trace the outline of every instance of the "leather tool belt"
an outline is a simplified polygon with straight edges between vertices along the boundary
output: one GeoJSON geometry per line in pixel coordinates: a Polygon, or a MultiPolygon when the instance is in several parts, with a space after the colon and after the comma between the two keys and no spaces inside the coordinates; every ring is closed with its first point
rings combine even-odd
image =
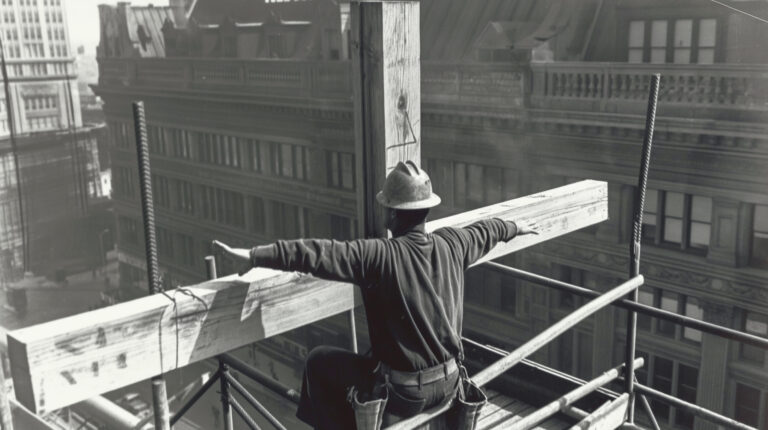
{"type": "Polygon", "coordinates": [[[420,386],[441,380],[448,379],[455,372],[459,370],[457,363],[455,359],[451,359],[441,364],[420,371],[410,372],[400,371],[392,369],[384,363],[379,363],[378,367],[374,372],[380,371],[389,376],[389,380],[393,385],[408,386],[420,386]]]}

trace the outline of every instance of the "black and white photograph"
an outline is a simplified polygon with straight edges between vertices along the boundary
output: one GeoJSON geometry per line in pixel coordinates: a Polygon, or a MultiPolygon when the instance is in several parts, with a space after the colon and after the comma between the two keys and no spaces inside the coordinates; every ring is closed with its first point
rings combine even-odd
{"type": "Polygon", "coordinates": [[[768,430],[768,0],[0,0],[0,430],[768,430]]]}

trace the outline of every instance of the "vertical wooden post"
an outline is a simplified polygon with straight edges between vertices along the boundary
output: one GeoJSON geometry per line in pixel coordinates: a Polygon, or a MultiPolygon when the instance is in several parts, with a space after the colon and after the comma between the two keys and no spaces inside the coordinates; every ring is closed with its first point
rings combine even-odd
{"type": "MultiPolygon", "coordinates": [[[[381,190],[387,174],[401,161],[411,160],[420,166],[421,121],[420,58],[420,32],[419,1],[372,1],[354,1],[350,4],[351,22],[351,50],[355,131],[356,181],[359,237],[386,237],[385,212],[376,202],[376,193],[381,190]]],[[[354,309],[349,311],[351,347],[357,353],[354,309]]]]}
{"type": "Polygon", "coordinates": [[[351,47],[356,145],[356,159],[359,232],[361,237],[386,237],[384,210],[376,204],[375,195],[381,189],[386,176],[400,161],[411,160],[420,166],[421,118],[420,91],[420,34],[419,1],[353,1],[350,6],[352,24],[351,33],[351,47]]]}

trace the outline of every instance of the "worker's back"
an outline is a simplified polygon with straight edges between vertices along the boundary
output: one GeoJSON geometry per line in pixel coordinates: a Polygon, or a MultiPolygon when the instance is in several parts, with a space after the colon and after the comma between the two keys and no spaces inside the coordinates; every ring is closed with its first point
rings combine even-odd
{"type": "Polygon", "coordinates": [[[354,282],[361,287],[368,320],[369,332],[374,356],[394,369],[406,371],[419,370],[435,366],[459,355],[463,308],[464,272],[468,266],[493,248],[498,242],[512,239],[517,231],[514,224],[495,219],[482,221],[462,229],[445,228],[426,235],[421,228],[413,229],[393,239],[367,239],[344,242],[321,240],[280,241],[271,247],[257,248],[253,262],[258,265],[308,272],[320,277],[336,280],[354,282]]]}

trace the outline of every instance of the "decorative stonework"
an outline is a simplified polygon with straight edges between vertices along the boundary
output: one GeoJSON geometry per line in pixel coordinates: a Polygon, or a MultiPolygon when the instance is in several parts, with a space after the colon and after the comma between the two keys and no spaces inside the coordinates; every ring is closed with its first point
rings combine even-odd
{"type": "MultiPolygon", "coordinates": [[[[768,288],[757,280],[754,284],[739,282],[709,275],[704,271],[687,270],[678,266],[669,266],[654,262],[650,263],[646,260],[641,263],[641,273],[650,281],[661,286],[672,284],[684,288],[691,288],[699,290],[711,296],[727,297],[737,301],[755,303],[768,303],[768,288]]],[[[597,250],[569,245],[544,244],[539,248],[545,256],[550,255],[562,259],[573,261],[576,266],[592,265],[601,268],[603,272],[612,272],[624,277],[628,266],[628,257],[602,252],[597,250]]]]}

